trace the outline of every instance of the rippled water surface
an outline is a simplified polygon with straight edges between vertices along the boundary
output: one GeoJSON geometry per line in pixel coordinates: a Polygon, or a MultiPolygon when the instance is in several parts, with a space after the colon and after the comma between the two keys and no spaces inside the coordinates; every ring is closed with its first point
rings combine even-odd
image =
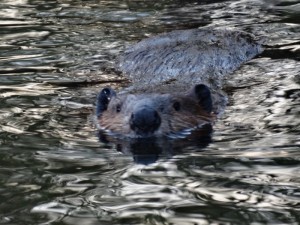
{"type": "Polygon", "coordinates": [[[300,224],[300,63],[300,0],[268,0],[210,1],[177,0],[156,1],[44,0],[1,0],[0,5],[0,224],[189,224],[300,224]],[[266,38],[266,50],[258,57],[247,63],[228,78],[226,88],[230,101],[223,116],[215,123],[211,136],[200,134],[196,140],[162,140],[158,143],[114,142],[105,143],[100,141],[93,120],[93,106],[97,91],[105,86],[110,85],[117,88],[128,85],[114,68],[115,59],[128,45],[155,34],[180,29],[196,28],[204,26],[235,27],[266,38]]]}

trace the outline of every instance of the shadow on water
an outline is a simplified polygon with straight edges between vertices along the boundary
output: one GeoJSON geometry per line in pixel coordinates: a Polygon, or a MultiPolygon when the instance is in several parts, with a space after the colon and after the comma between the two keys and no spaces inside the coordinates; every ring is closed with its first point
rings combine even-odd
{"type": "Polygon", "coordinates": [[[211,125],[207,125],[199,129],[194,131],[186,138],[174,138],[174,139],[166,137],[164,138],[148,138],[120,139],[104,134],[101,130],[98,134],[100,142],[107,144],[113,144],[115,149],[120,152],[124,154],[132,157],[135,163],[147,165],[155,162],[161,158],[170,158],[175,155],[193,151],[201,151],[211,143],[212,139],[212,134],[213,130],[211,125]],[[188,148],[188,150],[184,149],[188,148]]]}

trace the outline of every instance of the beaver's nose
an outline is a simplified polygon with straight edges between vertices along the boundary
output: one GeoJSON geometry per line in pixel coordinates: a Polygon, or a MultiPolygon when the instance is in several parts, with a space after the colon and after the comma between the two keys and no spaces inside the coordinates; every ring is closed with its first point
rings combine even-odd
{"type": "Polygon", "coordinates": [[[157,111],[151,108],[149,108],[145,107],[145,108],[140,109],[132,113],[130,120],[130,125],[131,129],[137,133],[138,135],[147,136],[148,136],[154,133],[159,127],[161,123],[161,119],[157,111]]]}

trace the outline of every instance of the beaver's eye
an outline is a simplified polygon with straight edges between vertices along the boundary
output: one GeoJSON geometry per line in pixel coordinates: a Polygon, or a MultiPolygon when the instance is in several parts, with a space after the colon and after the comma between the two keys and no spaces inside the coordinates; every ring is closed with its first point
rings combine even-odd
{"type": "Polygon", "coordinates": [[[173,103],[173,108],[177,111],[179,111],[181,107],[181,106],[180,102],[177,102],[177,101],[173,103]]]}
{"type": "Polygon", "coordinates": [[[121,110],[121,104],[117,104],[116,107],[116,111],[118,114],[121,110]]]}

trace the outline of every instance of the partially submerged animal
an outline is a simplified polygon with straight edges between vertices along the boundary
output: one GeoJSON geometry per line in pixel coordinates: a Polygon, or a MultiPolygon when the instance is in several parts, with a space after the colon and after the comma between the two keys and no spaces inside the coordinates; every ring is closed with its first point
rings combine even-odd
{"type": "Polygon", "coordinates": [[[202,84],[194,86],[188,93],[170,93],[166,94],[154,93],[142,94],[144,93],[134,94],[125,94],[117,95],[115,91],[109,88],[103,89],[98,96],[98,105],[97,109],[98,121],[103,128],[114,133],[132,137],[141,137],[160,136],[177,133],[188,129],[192,129],[213,121],[211,95],[208,87],[202,84]]]}
{"type": "Polygon", "coordinates": [[[118,69],[133,82],[133,86],[118,94],[112,88],[105,88],[98,94],[96,113],[100,129],[112,134],[127,137],[151,137],[168,136],[174,134],[184,134],[205,124],[213,122],[216,116],[222,112],[226,104],[226,97],[222,91],[222,84],[225,76],[238,68],[243,63],[262,52],[261,44],[253,35],[240,31],[204,28],[198,29],[171,32],[146,39],[129,48],[124,53],[119,60],[118,69]]]}

